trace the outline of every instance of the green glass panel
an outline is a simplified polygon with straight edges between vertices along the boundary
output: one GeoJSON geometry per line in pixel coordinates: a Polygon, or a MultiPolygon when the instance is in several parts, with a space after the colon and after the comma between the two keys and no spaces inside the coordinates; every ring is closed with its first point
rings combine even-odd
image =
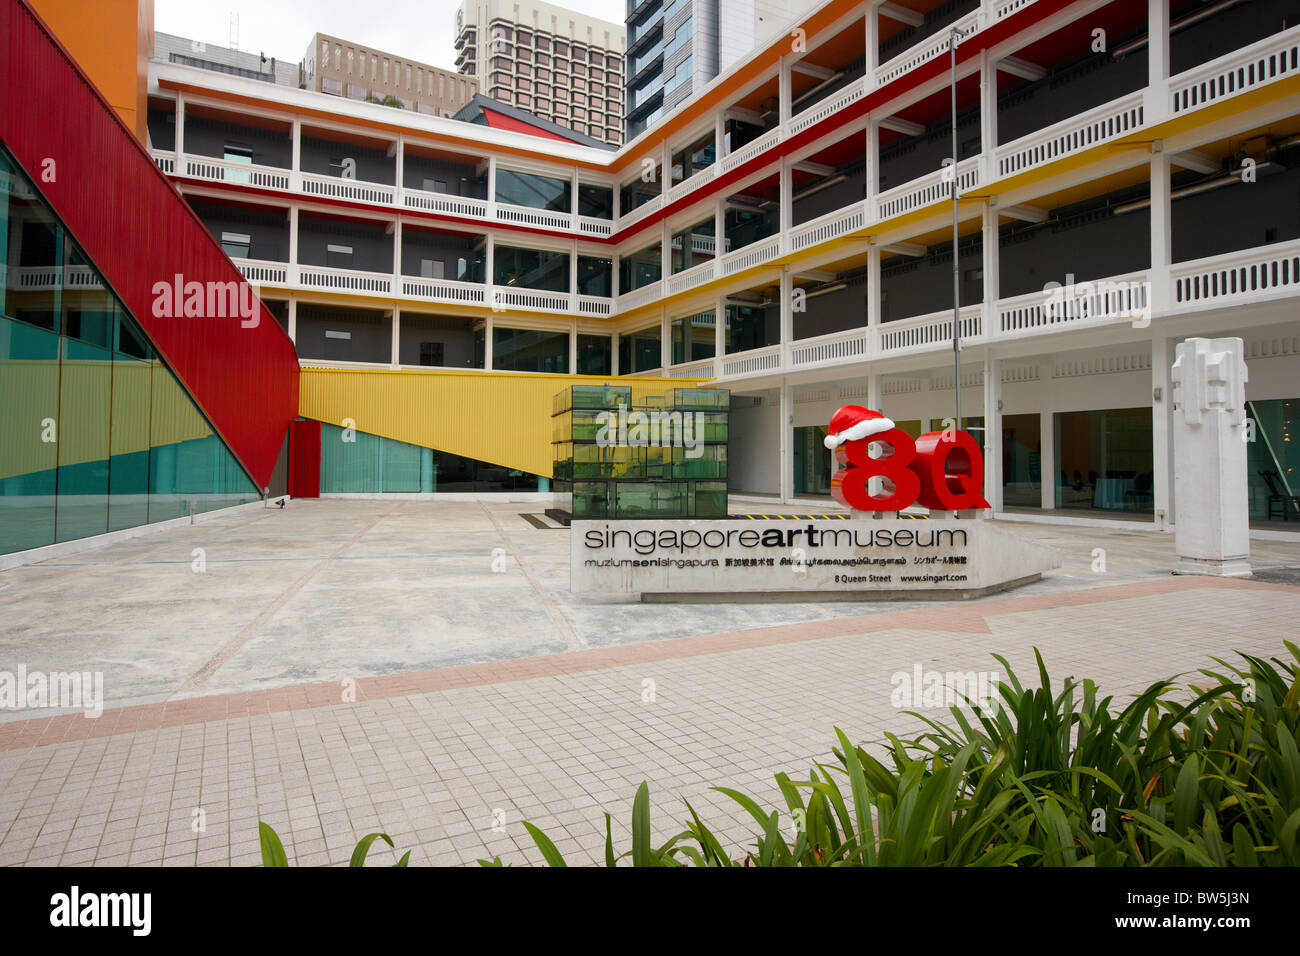
{"type": "Polygon", "coordinates": [[[0,319],[0,407],[5,410],[0,416],[0,554],[52,544],[55,540],[55,503],[58,450],[56,439],[55,425],[59,412],[59,335],[10,319],[0,319]]]}
{"type": "Polygon", "coordinates": [[[77,340],[64,338],[60,380],[60,398],[58,424],[58,456],[56,541],[65,541],[106,532],[108,528],[108,480],[112,363],[112,352],[77,340]]]}
{"type": "Polygon", "coordinates": [[[109,484],[109,530],[118,530],[148,523],[149,503],[151,364],[145,360],[115,352],[113,359],[109,484]]]}

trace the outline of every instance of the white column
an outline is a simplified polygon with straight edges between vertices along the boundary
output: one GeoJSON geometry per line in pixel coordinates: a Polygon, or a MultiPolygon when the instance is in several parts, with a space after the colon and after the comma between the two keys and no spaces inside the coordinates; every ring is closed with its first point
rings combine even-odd
{"type": "Polygon", "coordinates": [[[489,155],[488,160],[487,201],[488,220],[495,221],[496,217],[496,184],[497,164],[495,155],[489,155]]]}
{"type": "Polygon", "coordinates": [[[1056,506],[1056,483],[1059,470],[1056,463],[1054,417],[1051,398],[1053,363],[1049,360],[1040,364],[1038,389],[1041,397],[1040,408],[1040,470],[1041,492],[1040,506],[1044,510],[1053,510],[1056,506]]]}
{"type": "Polygon", "coordinates": [[[875,87],[875,72],[879,64],[879,16],[876,2],[872,2],[867,5],[865,13],[865,61],[866,85],[868,90],[875,87]]]}
{"type": "Polygon", "coordinates": [[[662,372],[672,365],[672,354],[671,331],[667,309],[662,307],[660,316],[661,350],[661,361],[660,366],[662,372]]]}
{"type": "Polygon", "coordinates": [[[783,156],[780,160],[778,172],[779,194],[779,214],[781,245],[781,250],[784,254],[789,252],[789,233],[793,226],[793,168],[788,157],[783,156]]]}
{"type": "Polygon", "coordinates": [[[287,333],[291,340],[296,342],[297,301],[296,297],[291,296],[287,305],[287,333]]]}
{"type": "Polygon", "coordinates": [[[866,204],[866,222],[871,223],[875,218],[875,200],[880,191],[879,184],[879,123],[873,117],[868,123],[865,133],[866,138],[865,142],[866,186],[865,194],[866,204]]]}
{"type": "Polygon", "coordinates": [[[395,199],[398,205],[402,206],[402,192],[404,188],[404,160],[405,144],[404,137],[399,134],[395,143],[395,199]]]}
{"type": "Polygon", "coordinates": [[[1169,0],[1148,0],[1148,83],[1144,96],[1144,120],[1147,125],[1153,125],[1168,117],[1170,110],[1167,83],[1170,74],[1169,9],[1169,0]]]}
{"type": "Polygon", "coordinates": [[[1168,154],[1163,151],[1163,143],[1156,141],[1150,167],[1150,274],[1150,312],[1152,316],[1166,313],[1171,309],[1169,271],[1172,255],[1171,188],[1171,168],[1168,154]]]}
{"type": "Polygon", "coordinates": [[[1171,369],[1174,358],[1173,344],[1167,336],[1155,336],[1151,343],[1152,426],[1153,472],[1153,514],[1157,530],[1170,530],[1175,522],[1173,492],[1173,471],[1171,417],[1172,402],[1171,387],[1171,369]]]}
{"type": "Polygon", "coordinates": [[[721,276],[721,263],[728,250],[726,246],[725,223],[725,197],[720,195],[715,201],[715,243],[714,276],[721,276]]]}
{"type": "Polygon", "coordinates": [[[1003,507],[1002,468],[1003,445],[1002,436],[1002,403],[1001,360],[993,357],[991,347],[985,351],[983,396],[984,412],[984,497],[992,506],[992,513],[987,513],[990,518],[1003,507]]]}
{"type": "Polygon", "coordinates": [[[490,312],[485,319],[484,338],[484,370],[489,371],[493,370],[493,357],[494,317],[490,312]]]}
{"type": "Polygon", "coordinates": [[[296,286],[299,282],[298,274],[299,270],[299,211],[297,205],[290,207],[288,214],[289,236],[289,263],[287,271],[289,284],[296,286]]]}
{"type": "Polygon", "coordinates": [[[995,164],[995,153],[997,145],[997,86],[996,63],[990,57],[987,49],[980,52],[980,113],[981,153],[979,161],[981,165],[981,184],[992,183],[997,178],[995,164]]]}
{"type": "Polygon", "coordinates": [[[618,332],[611,333],[611,340],[610,344],[611,350],[611,376],[617,376],[620,374],[619,363],[619,352],[620,336],[618,332]]]}
{"type": "Polygon", "coordinates": [[[722,363],[725,352],[726,338],[725,334],[727,318],[725,297],[718,296],[715,302],[714,312],[715,316],[715,377],[720,377],[722,370],[722,363]]]}
{"type": "Polygon", "coordinates": [[[578,273],[577,260],[578,256],[576,242],[569,247],[569,310],[576,315],[578,311],[578,273]]]}
{"type": "Polygon", "coordinates": [[[788,503],[793,496],[793,389],[783,376],[780,388],[780,414],[779,418],[780,432],[779,440],[781,469],[780,471],[779,496],[782,503],[788,503]]]}
{"type": "Polygon", "coordinates": [[[780,359],[780,367],[787,370],[790,366],[791,344],[794,339],[793,328],[794,315],[793,310],[793,277],[788,266],[783,266],[780,280],[779,327],[780,359]]]}
{"type": "Polygon", "coordinates": [[[789,56],[783,56],[779,62],[778,96],[779,104],[779,124],[782,129],[787,128],[792,114],[792,87],[791,60],[789,56]]]}
{"type": "Polygon", "coordinates": [[[485,252],[484,277],[486,303],[490,309],[495,310],[497,306],[496,299],[496,289],[494,281],[494,247],[495,243],[493,234],[486,235],[485,252]]]}
{"type": "Polygon", "coordinates": [[[174,146],[176,157],[175,175],[184,176],[187,171],[185,167],[183,156],[185,148],[184,139],[185,113],[185,102],[183,93],[178,92],[175,105],[175,125],[174,146]]]}
{"type": "Polygon", "coordinates": [[[391,343],[391,364],[396,368],[400,363],[400,308],[395,302],[392,312],[391,343]]]}
{"type": "Polygon", "coordinates": [[[998,300],[1000,296],[999,215],[991,200],[984,204],[982,215],[982,262],[981,266],[983,295],[982,323],[985,336],[991,336],[996,329],[998,300]]]}
{"type": "Polygon", "coordinates": [[[577,374],[578,353],[577,340],[578,333],[576,320],[570,325],[569,332],[569,345],[568,368],[569,374],[577,374]]]}
{"type": "Polygon", "coordinates": [[[868,354],[873,356],[878,353],[878,332],[881,321],[882,308],[881,293],[881,258],[879,246],[872,240],[867,247],[867,326],[869,331],[868,354]]]}

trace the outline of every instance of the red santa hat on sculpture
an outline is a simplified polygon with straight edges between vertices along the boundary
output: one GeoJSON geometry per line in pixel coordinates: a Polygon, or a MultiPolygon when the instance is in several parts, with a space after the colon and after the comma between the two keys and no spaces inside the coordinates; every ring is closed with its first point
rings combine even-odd
{"type": "Polygon", "coordinates": [[[868,438],[894,429],[896,425],[892,420],[875,411],[854,405],[846,405],[838,409],[831,418],[828,427],[828,434],[824,440],[825,447],[832,451],[845,442],[868,438]]]}

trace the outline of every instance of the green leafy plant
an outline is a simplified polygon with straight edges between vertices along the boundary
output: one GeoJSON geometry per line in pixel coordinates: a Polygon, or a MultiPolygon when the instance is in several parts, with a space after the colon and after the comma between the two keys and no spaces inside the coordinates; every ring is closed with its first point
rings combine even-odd
{"type": "MultiPolygon", "coordinates": [[[[1300,682],[1297,664],[1242,655],[1243,663],[1199,672],[1216,682],[1206,689],[1191,685],[1191,701],[1180,698],[1173,679],[1153,683],[1122,708],[1100,695],[1094,681],[1066,678],[1056,690],[1038,650],[1039,688],[1025,689],[1003,657],[995,656],[1009,676],[998,686],[997,706],[951,707],[951,724],[917,715],[930,729],[909,740],[886,735],[887,766],[837,729],[836,765],[814,764],[805,780],[775,775],[790,823],[738,790],[715,788],[739,804],[757,824],[754,840],[737,862],[687,803],[686,829],[656,849],[650,841],[648,784],[642,783],[634,799],[631,850],[616,855],[607,813],[605,861],[610,867],[629,857],[633,866],[928,866],[1221,866],[1300,865],[1300,682]]],[[[562,855],[539,828],[525,824],[549,866],[565,866],[562,855]]],[[[1284,642],[1299,663],[1300,647],[1284,642]]]]}
{"type": "MultiPolygon", "coordinates": [[[[263,867],[288,867],[289,863],[281,841],[276,832],[269,824],[259,821],[259,832],[263,867]]],[[[395,849],[394,843],[386,833],[369,833],[358,842],[351,855],[349,867],[363,867],[370,848],[376,839],[381,839],[395,849]]],[[[409,865],[410,851],[407,851],[393,867],[405,868],[409,865]]]]}

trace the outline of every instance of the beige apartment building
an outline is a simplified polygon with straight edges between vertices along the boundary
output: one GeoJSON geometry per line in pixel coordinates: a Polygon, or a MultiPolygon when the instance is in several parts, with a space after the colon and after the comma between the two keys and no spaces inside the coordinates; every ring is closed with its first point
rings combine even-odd
{"type": "Polygon", "coordinates": [[[395,97],[404,108],[431,115],[451,117],[479,91],[479,78],[405,58],[317,32],[306,51],[302,65],[302,88],[360,100],[395,97]]]}
{"type": "Polygon", "coordinates": [[[482,94],[601,141],[615,145],[623,143],[625,25],[603,20],[535,0],[466,0],[456,15],[456,68],[461,74],[478,79],[482,94]]]}

